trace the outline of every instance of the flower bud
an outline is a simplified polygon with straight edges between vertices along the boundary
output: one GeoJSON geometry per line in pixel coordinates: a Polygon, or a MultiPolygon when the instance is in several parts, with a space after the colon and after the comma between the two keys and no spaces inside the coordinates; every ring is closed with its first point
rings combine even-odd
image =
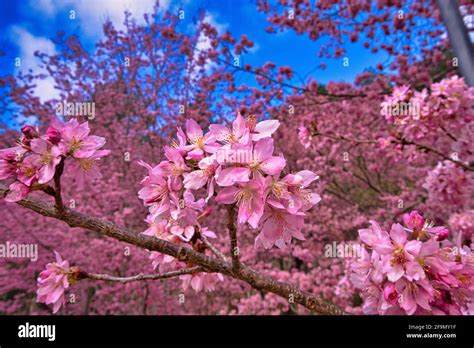
{"type": "Polygon", "coordinates": [[[47,129],[46,134],[47,139],[52,143],[56,145],[57,144],[58,144],[61,138],[61,136],[59,130],[51,126],[50,125],[47,129]]]}
{"type": "Polygon", "coordinates": [[[436,232],[436,234],[437,240],[440,241],[447,239],[449,235],[449,233],[448,229],[444,228],[440,229],[436,232]]]}
{"type": "Polygon", "coordinates": [[[38,134],[34,127],[28,125],[21,127],[21,131],[23,134],[27,139],[31,139],[38,136],[38,134]]]}
{"type": "Polygon", "coordinates": [[[397,300],[398,294],[395,288],[395,284],[391,283],[390,283],[385,286],[383,291],[384,299],[391,304],[394,304],[397,300]]]}

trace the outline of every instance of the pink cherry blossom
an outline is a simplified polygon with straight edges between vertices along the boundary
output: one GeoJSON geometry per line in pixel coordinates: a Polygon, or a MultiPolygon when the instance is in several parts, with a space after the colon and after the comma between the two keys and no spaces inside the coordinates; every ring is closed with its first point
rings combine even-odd
{"type": "Polygon", "coordinates": [[[151,206],[152,212],[158,216],[170,210],[170,200],[177,202],[177,195],[170,189],[168,180],[163,176],[164,174],[163,169],[158,166],[153,167],[142,161],[138,163],[148,169],[148,176],[141,181],[144,186],[138,193],[139,198],[143,200],[146,206],[151,206]]]}
{"type": "Polygon", "coordinates": [[[223,204],[232,204],[236,203],[238,206],[238,215],[237,222],[241,225],[247,222],[251,227],[256,228],[263,214],[264,208],[264,198],[265,184],[263,180],[257,178],[251,180],[246,183],[240,183],[239,187],[233,186],[223,188],[218,194],[216,198],[216,201],[223,204]]]}
{"type": "Polygon", "coordinates": [[[263,225],[260,233],[255,240],[255,247],[262,246],[266,249],[268,249],[275,245],[280,248],[283,248],[291,243],[292,237],[301,240],[305,239],[301,231],[304,224],[304,213],[299,213],[293,214],[288,212],[284,206],[284,205],[276,201],[269,200],[267,203],[267,207],[262,217],[263,225]]]}
{"type": "Polygon", "coordinates": [[[40,138],[36,138],[31,141],[31,150],[33,154],[31,156],[33,159],[35,165],[38,169],[38,183],[42,184],[47,183],[52,180],[53,176],[54,176],[56,167],[61,160],[61,152],[59,148],[48,141],[44,139],[40,138]]]}
{"type": "Polygon", "coordinates": [[[218,164],[214,156],[210,156],[202,159],[198,164],[199,169],[193,171],[185,176],[184,181],[184,187],[187,189],[197,190],[207,185],[208,189],[208,193],[207,200],[214,195],[215,175],[218,164]]]}
{"type": "Polygon", "coordinates": [[[46,133],[45,135],[47,140],[51,142],[53,144],[57,146],[61,139],[61,135],[60,130],[52,126],[49,126],[46,131],[46,133]]]}
{"type": "Polygon", "coordinates": [[[22,162],[18,164],[16,175],[17,175],[17,180],[27,186],[31,186],[34,181],[38,179],[38,169],[36,166],[34,156],[27,156],[22,162]]]}
{"type": "Polygon", "coordinates": [[[60,255],[55,251],[56,262],[49,263],[46,265],[46,269],[41,272],[38,279],[37,301],[48,305],[53,304],[53,313],[57,313],[61,307],[65,303],[64,294],[65,290],[69,287],[68,274],[70,270],[69,262],[62,259],[60,255]]]}
{"type": "Polygon", "coordinates": [[[279,175],[282,170],[286,165],[286,161],[283,157],[277,156],[273,156],[274,146],[273,139],[269,138],[263,138],[260,140],[258,140],[254,147],[254,149],[252,161],[249,165],[251,172],[254,176],[263,174],[274,175],[279,175]]]}
{"type": "Polygon", "coordinates": [[[102,177],[99,167],[100,160],[105,156],[109,154],[111,150],[96,150],[88,157],[78,158],[74,158],[68,163],[67,170],[70,173],[74,173],[76,181],[82,186],[86,181],[90,181],[98,179],[102,177]]]}
{"type": "Polygon", "coordinates": [[[15,174],[17,167],[17,163],[22,156],[23,150],[19,147],[13,147],[15,148],[0,149],[0,180],[8,179],[15,174]]]}
{"type": "Polygon", "coordinates": [[[308,170],[304,170],[296,173],[297,174],[289,174],[283,178],[282,182],[285,186],[288,193],[287,207],[290,212],[294,213],[298,211],[305,211],[311,208],[321,200],[321,197],[317,194],[309,190],[308,187],[312,182],[318,179],[318,176],[314,173],[308,170]]]}
{"type": "Polygon", "coordinates": [[[417,310],[423,310],[430,311],[431,309],[429,302],[432,301],[434,291],[432,287],[429,282],[425,279],[420,280],[416,282],[411,282],[404,278],[396,283],[396,287],[397,291],[400,295],[399,300],[399,304],[401,308],[405,310],[408,315],[413,315],[417,310]]]}
{"type": "Polygon", "coordinates": [[[423,217],[416,211],[412,211],[411,213],[403,215],[403,221],[405,225],[406,226],[411,229],[416,231],[420,231],[424,227],[425,221],[423,217]]]}
{"type": "Polygon", "coordinates": [[[236,143],[244,145],[248,145],[250,140],[250,131],[244,119],[240,113],[238,113],[236,118],[232,124],[232,129],[222,125],[215,124],[209,125],[210,133],[214,136],[217,141],[222,143],[231,145],[236,143]]]}
{"type": "Polygon", "coordinates": [[[249,130],[252,141],[256,142],[264,138],[270,138],[280,125],[280,122],[277,120],[265,120],[258,123],[254,115],[250,115],[247,120],[246,124],[249,130]]]}
{"type": "Polygon", "coordinates": [[[163,161],[157,166],[163,170],[163,176],[169,177],[170,188],[176,191],[180,189],[182,185],[182,177],[183,173],[188,172],[190,169],[186,164],[179,150],[174,148],[169,147],[165,146],[165,155],[169,161],[163,161]]]}
{"type": "Polygon", "coordinates": [[[9,191],[5,198],[6,202],[17,202],[24,198],[28,195],[30,191],[30,187],[22,183],[23,182],[16,181],[9,186],[9,191]]]}
{"type": "Polygon", "coordinates": [[[199,160],[203,158],[205,152],[208,153],[216,153],[218,146],[215,142],[215,138],[213,134],[209,132],[204,135],[201,127],[197,123],[197,122],[189,118],[186,122],[186,135],[192,146],[192,150],[188,153],[188,157],[191,159],[199,160]]]}
{"type": "MultiPolygon", "coordinates": [[[[359,231],[360,240],[370,248],[371,252],[365,251],[362,258],[353,262],[351,266],[352,270],[351,280],[356,287],[362,290],[362,295],[365,299],[363,308],[365,314],[460,314],[467,311],[470,305],[473,288],[474,270],[472,266],[473,254],[469,248],[458,248],[442,247],[439,238],[439,234],[427,233],[420,239],[421,234],[415,231],[421,232],[427,229],[440,229],[445,227],[424,224],[420,229],[420,224],[414,229],[404,228],[398,224],[393,224],[389,235],[376,222],[372,221],[372,226],[368,229],[363,229],[359,231]],[[382,297],[379,288],[383,289],[382,297]]],[[[403,218],[411,228],[414,222],[426,221],[423,217],[416,212],[412,212],[403,218]]]]}
{"type": "Polygon", "coordinates": [[[163,273],[174,270],[181,267],[181,263],[175,258],[169,255],[164,254],[159,252],[152,251],[150,254],[149,259],[151,260],[152,266],[155,271],[157,268],[160,273],[163,273]]]}
{"type": "Polygon", "coordinates": [[[90,129],[87,121],[81,124],[74,118],[64,124],[60,131],[61,133],[61,139],[59,146],[63,154],[69,154],[76,158],[81,158],[90,157],[94,152],[105,144],[105,138],[93,135],[89,135],[90,129]]]}

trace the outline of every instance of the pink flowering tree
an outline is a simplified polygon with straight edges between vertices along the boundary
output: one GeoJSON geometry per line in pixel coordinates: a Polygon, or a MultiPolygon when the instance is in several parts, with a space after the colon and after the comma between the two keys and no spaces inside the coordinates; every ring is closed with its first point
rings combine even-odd
{"type": "MultiPolygon", "coordinates": [[[[193,34],[181,33],[175,13],[146,15],[144,25],[139,25],[126,13],[124,30],[116,29],[109,21],[104,24],[104,37],[91,52],[84,49],[77,37],[59,33],[55,41],[65,56],[38,54],[61,93],[60,99],[42,102],[31,93],[37,80],[44,77],[30,73],[0,78],[6,96],[0,105],[7,115],[16,115],[0,135],[0,192],[5,240],[39,245],[38,263],[1,258],[0,313],[129,314],[256,314],[316,313],[327,314],[474,314],[473,199],[473,90],[459,74],[434,1],[408,1],[344,2],[320,1],[315,9],[300,0],[274,6],[262,1],[257,8],[268,15],[269,31],[292,30],[313,40],[330,37],[331,44],[322,48],[321,57],[345,57],[343,42],[363,40],[370,53],[385,50],[389,55],[388,63],[361,74],[354,83],[331,82],[323,86],[310,79],[295,84],[293,68],[267,63],[261,66],[234,66],[233,54],[244,54],[255,44],[245,35],[238,39],[214,29],[202,16],[193,34]],[[57,104],[65,102],[94,104],[95,114],[86,119],[57,112],[57,104]],[[420,39],[427,48],[413,54],[404,40],[409,34],[420,39]],[[254,75],[257,88],[236,83],[236,73],[254,75]],[[205,50],[196,50],[196,43],[204,38],[210,43],[205,50]],[[380,37],[391,37],[393,46],[380,41],[380,37]],[[34,117],[34,124],[22,124],[26,117],[34,117]]],[[[472,3],[460,1],[466,15],[473,14],[472,3]]]]}

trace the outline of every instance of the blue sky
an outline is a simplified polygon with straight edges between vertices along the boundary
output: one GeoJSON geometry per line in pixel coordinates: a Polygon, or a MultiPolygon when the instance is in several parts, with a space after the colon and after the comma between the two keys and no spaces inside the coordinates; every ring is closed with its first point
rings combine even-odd
{"type": "MultiPolygon", "coordinates": [[[[105,18],[110,18],[116,25],[120,25],[123,19],[123,10],[128,9],[137,17],[141,19],[144,11],[152,11],[154,0],[26,0],[22,1],[0,1],[0,27],[4,30],[0,40],[0,50],[5,54],[0,59],[0,75],[16,73],[20,69],[32,69],[38,71],[34,50],[38,50],[53,53],[56,46],[49,40],[60,30],[68,34],[77,34],[85,46],[92,48],[101,36],[101,24],[105,18]],[[14,67],[17,56],[21,58],[22,67],[14,67]],[[76,18],[72,21],[69,16],[71,10],[75,10],[76,18]]],[[[326,70],[315,69],[323,61],[317,56],[321,43],[311,41],[305,36],[296,34],[291,31],[275,34],[266,33],[265,29],[268,25],[263,14],[256,11],[256,0],[162,0],[163,7],[175,11],[179,8],[184,8],[186,17],[183,25],[191,24],[199,9],[204,9],[208,14],[208,20],[220,30],[229,30],[236,38],[245,33],[255,44],[255,48],[243,58],[243,63],[261,65],[269,60],[279,65],[289,65],[303,77],[312,71],[310,76],[321,84],[330,81],[353,81],[355,76],[379,62],[383,62],[387,58],[383,52],[375,55],[362,47],[362,43],[346,44],[348,51],[347,56],[350,61],[349,67],[344,67],[341,59],[325,60],[326,70]]],[[[46,81],[38,86],[38,94],[46,98],[55,94],[51,84],[46,81]]],[[[243,75],[238,82],[251,84],[253,77],[243,75]]],[[[301,84],[296,77],[292,83],[301,84]]]]}

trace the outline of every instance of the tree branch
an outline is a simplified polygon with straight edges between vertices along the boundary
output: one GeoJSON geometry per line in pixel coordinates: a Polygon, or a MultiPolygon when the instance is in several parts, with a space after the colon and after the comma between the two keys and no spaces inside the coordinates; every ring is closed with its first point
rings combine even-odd
{"type": "Polygon", "coordinates": [[[236,222],[236,213],[234,204],[227,206],[228,220],[228,226],[230,242],[230,250],[232,261],[233,271],[238,273],[240,269],[240,265],[239,250],[237,243],[237,230],[235,220],[236,222]]]}
{"type": "MultiPolygon", "coordinates": [[[[393,143],[404,145],[411,145],[415,146],[420,149],[433,153],[444,159],[452,162],[459,166],[468,171],[474,171],[474,166],[466,164],[459,160],[456,160],[444,154],[438,150],[427,145],[421,144],[411,141],[404,139],[398,139],[393,141],[393,143]]],[[[370,139],[356,139],[337,134],[335,135],[324,133],[319,133],[317,130],[313,136],[321,136],[330,138],[336,140],[340,140],[352,142],[359,144],[377,144],[378,141],[370,139]]]]}
{"type": "Polygon", "coordinates": [[[428,152],[431,152],[446,160],[450,161],[468,171],[474,171],[474,167],[470,165],[468,165],[459,160],[456,160],[444,154],[436,149],[431,147],[427,145],[421,144],[411,141],[409,141],[405,139],[400,139],[402,140],[397,140],[396,142],[402,145],[413,145],[420,149],[424,150],[428,152]]]}
{"type": "Polygon", "coordinates": [[[164,273],[158,274],[139,274],[134,276],[124,277],[119,277],[106,274],[99,274],[86,272],[81,270],[79,274],[78,280],[86,279],[90,279],[116,282],[125,283],[136,281],[151,280],[156,280],[170,278],[183,275],[197,273],[202,271],[202,268],[198,266],[195,267],[185,268],[176,271],[172,271],[164,273]]]}
{"type": "Polygon", "coordinates": [[[205,236],[201,234],[200,238],[201,240],[206,246],[209,249],[217,256],[223,260],[226,261],[227,259],[223,253],[213,245],[209,242],[209,241],[205,236]]]}
{"type": "MultiPolygon", "coordinates": [[[[195,264],[201,266],[205,272],[212,272],[221,273],[227,276],[244,281],[257,290],[270,292],[288,300],[291,299],[295,302],[316,313],[330,315],[340,315],[347,314],[335,305],[325,300],[318,298],[284,282],[280,282],[259,273],[246,265],[241,264],[239,273],[234,272],[231,263],[211,257],[188,248],[177,245],[161,239],[130,231],[118,226],[111,222],[77,212],[65,207],[63,212],[59,213],[52,205],[31,197],[28,197],[16,203],[22,206],[44,216],[54,218],[65,222],[72,227],[79,227],[96,232],[133,245],[152,251],[157,251],[174,257],[182,261],[195,264]]],[[[6,196],[8,189],[4,184],[0,183],[0,199],[6,196]]]]}
{"type": "Polygon", "coordinates": [[[64,207],[62,199],[61,188],[61,176],[63,172],[64,168],[64,162],[65,158],[61,155],[61,160],[56,169],[54,177],[55,191],[54,189],[55,207],[60,213],[64,210],[64,207]]]}

